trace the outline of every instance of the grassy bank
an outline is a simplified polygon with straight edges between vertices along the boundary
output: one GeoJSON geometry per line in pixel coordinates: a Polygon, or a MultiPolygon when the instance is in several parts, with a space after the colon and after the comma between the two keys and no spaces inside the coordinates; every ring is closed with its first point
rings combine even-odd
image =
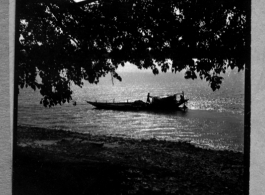
{"type": "Polygon", "coordinates": [[[188,143],[178,142],[159,141],[154,139],[150,140],[138,140],[104,136],[87,135],[65,131],[19,126],[18,129],[18,151],[14,166],[15,170],[14,177],[14,194],[47,194],[51,195],[60,194],[243,194],[243,154],[229,151],[217,151],[198,148],[188,143]]]}

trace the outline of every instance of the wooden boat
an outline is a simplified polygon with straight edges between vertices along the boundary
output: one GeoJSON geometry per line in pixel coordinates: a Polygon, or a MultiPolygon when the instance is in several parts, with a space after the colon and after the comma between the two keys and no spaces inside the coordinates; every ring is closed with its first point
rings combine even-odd
{"type": "Polygon", "coordinates": [[[99,109],[103,109],[122,110],[170,110],[187,109],[186,104],[188,101],[188,99],[184,99],[184,92],[164,97],[150,96],[148,92],[147,102],[141,101],[143,100],[139,100],[132,102],[94,102],[88,101],[86,102],[94,106],[99,109]],[[177,97],[179,96],[180,98],[177,97]],[[151,102],[150,100],[151,97],[151,102]]]}
{"type": "Polygon", "coordinates": [[[102,109],[106,109],[123,110],[141,110],[147,108],[148,104],[140,100],[133,102],[122,102],[114,103],[116,102],[111,103],[105,102],[94,102],[88,101],[86,102],[96,107],[97,108],[102,109]]]}

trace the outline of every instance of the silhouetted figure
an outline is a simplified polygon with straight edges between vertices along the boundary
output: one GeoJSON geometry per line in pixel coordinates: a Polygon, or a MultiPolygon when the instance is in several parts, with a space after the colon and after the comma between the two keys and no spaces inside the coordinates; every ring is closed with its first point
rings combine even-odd
{"type": "Polygon", "coordinates": [[[76,102],[75,100],[73,103],[73,104],[75,107],[77,103],[76,102]]]}
{"type": "Polygon", "coordinates": [[[182,95],[180,95],[180,102],[184,102],[185,100],[184,101],[184,96],[182,95]]]}
{"type": "Polygon", "coordinates": [[[151,102],[150,99],[151,98],[150,93],[148,93],[147,98],[147,103],[150,103],[151,102]]]}

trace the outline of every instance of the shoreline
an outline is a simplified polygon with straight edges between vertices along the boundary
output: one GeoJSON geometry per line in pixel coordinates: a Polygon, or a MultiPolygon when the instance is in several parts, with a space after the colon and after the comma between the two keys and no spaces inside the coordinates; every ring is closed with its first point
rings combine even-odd
{"type": "MultiPolygon", "coordinates": [[[[244,153],[244,143],[243,146],[233,147],[229,146],[223,147],[225,146],[220,146],[216,147],[216,145],[211,146],[207,144],[203,144],[199,142],[197,142],[191,139],[187,140],[181,140],[181,138],[176,139],[160,138],[156,138],[154,135],[153,137],[149,136],[131,136],[124,134],[104,134],[100,134],[88,132],[77,131],[70,129],[55,128],[49,127],[40,127],[32,125],[26,124],[21,124],[17,126],[23,128],[31,128],[44,129],[48,131],[60,131],[67,132],[75,134],[86,135],[98,137],[108,137],[119,138],[127,140],[154,140],[158,141],[175,142],[181,142],[193,145],[194,146],[202,149],[218,151],[228,151],[238,153],[244,153]]],[[[220,113],[216,112],[221,116],[226,116],[225,113],[220,113]]],[[[238,116],[238,114],[233,114],[234,116],[238,116]]],[[[216,119],[220,121],[220,118],[216,119]]],[[[243,132],[241,136],[243,137],[243,132]]],[[[217,118],[216,116],[213,118],[217,118]]]]}
{"type": "MultiPolygon", "coordinates": [[[[244,153],[244,115],[237,113],[224,112],[220,112],[216,110],[194,110],[190,109],[185,116],[186,118],[202,120],[203,119],[214,121],[220,124],[222,120],[230,124],[232,123],[238,125],[242,124],[242,133],[235,135],[231,134],[229,138],[236,136],[241,137],[239,142],[238,140],[232,144],[228,141],[219,145],[219,143],[215,141],[217,138],[209,138],[214,142],[210,142],[205,144],[202,140],[208,140],[207,135],[202,135],[205,136],[197,140],[189,137],[184,140],[180,137],[160,138],[156,138],[155,134],[153,137],[150,135],[144,136],[136,134],[134,135],[126,134],[126,132],[123,134],[115,134],[115,131],[108,134],[98,134],[94,132],[85,132],[82,126],[77,132],[72,124],[68,124],[71,126],[61,126],[55,127],[47,125],[48,126],[42,127],[34,126],[34,124],[23,123],[18,126],[24,127],[35,128],[41,128],[53,130],[60,130],[72,132],[79,134],[87,134],[103,136],[118,137],[125,139],[134,139],[139,140],[143,139],[150,140],[148,139],[164,140],[172,142],[186,142],[196,146],[200,148],[221,151],[228,151],[239,152],[244,153]]],[[[227,130],[230,129],[230,131],[233,127],[230,126],[227,130]]],[[[211,129],[207,131],[211,134],[211,129]]],[[[204,133],[206,132],[201,132],[204,133]]]]}
{"type": "Polygon", "coordinates": [[[152,139],[142,140],[102,135],[83,134],[70,131],[56,130],[34,127],[17,126],[18,139],[17,158],[14,159],[14,190],[15,194],[33,194],[38,191],[44,194],[81,194],[85,192],[95,194],[170,194],[242,194],[244,189],[243,184],[244,163],[243,160],[244,156],[242,152],[205,149],[197,147],[187,142],[175,142],[152,139]]]}

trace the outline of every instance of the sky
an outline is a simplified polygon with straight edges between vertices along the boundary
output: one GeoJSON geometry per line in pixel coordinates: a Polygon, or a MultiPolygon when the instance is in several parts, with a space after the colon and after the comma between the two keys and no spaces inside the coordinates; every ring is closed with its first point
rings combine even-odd
{"type": "Polygon", "coordinates": [[[137,66],[130,63],[126,62],[124,67],[123,68],[120,64],[117,70],[118,74],[120,72],[150,72],[151,74],[152,70],[150,68],[148,69],[138,69],[138,68],[137,66]]]}

